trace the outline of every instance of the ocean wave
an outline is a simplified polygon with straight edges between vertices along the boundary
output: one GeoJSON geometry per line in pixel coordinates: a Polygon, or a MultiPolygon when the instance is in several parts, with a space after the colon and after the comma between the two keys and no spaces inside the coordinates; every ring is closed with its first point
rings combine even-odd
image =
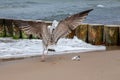
{"type": "Polygon", "coordinates": [[[106,6],[99,4],[96,6],[102,8],[106,6]]]}
{"type": "MultiPolygon", "coordinates": [[[[10,42],[6,43],[4,42],[0,42],[0,59],[18,58],[20,58],[34,56],[42,55],[43,51],[42,41],[37,39],[33,39],[29,40],[27,39],[17,40],[17,41],[12,39],[6,38],[7,41],[12,41],[10,40],[14,41],[12,43],[10,42]]],[[[79,38],[74,37],[73,39],[67,39],[63,38],[59,40],[56,46],[54,46],[54,48],[56,52],[53,53],[55,54],[71,53],[73,52],[75,53],[82,52],[95,51],[99,50],[97,51],[102,50],[106,50],[106,47],[104,46],[97,46],[86,43],[81,40],[77,39],[79,38]]],[[[52,55],[54,54],[50,52],[49,53],[48,55],[52,55]]],[[[4,40],[3,39],[5,40],[5,38],[0,38],[0,40],[4,40]]],[[[50,47],[52,47],[51,45],[50,47]]]]}

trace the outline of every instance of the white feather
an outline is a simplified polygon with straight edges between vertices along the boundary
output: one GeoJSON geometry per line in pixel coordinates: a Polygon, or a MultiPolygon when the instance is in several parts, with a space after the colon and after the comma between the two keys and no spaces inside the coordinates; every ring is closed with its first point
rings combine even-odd
{"type": "Polygon", "coordinates": [[[59,22],[55,20],[52,22],[52,26],[50,26],[49,24],[48,29],[50,32],[51,35],[53,31],[57,26],[59,22]]]}

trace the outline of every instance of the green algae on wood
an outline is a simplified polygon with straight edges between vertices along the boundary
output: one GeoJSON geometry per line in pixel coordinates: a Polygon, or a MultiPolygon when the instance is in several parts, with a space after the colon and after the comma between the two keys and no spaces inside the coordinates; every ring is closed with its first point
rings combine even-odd
{"type": "Polygon", "coordinates": [[[25,39],[29,39],[29,35],[28,35],[21,30],[20,27],[16,26],[14,26],[13,38],[16,39],[22,39],[20,38],[25,39]]]}
{"type": "Polygon", "coordinates": [[[22,31],[20,28],[21,27],[25,25],[29,25],[28,24],[29,21],[18,20],[14,20],[13,22],[14,26],[13,29],[14,27],[14,33],[13,31],[14,35],[13,33],[13,38],[18,39],[20,38],[25,39],[29,39],[29,35],[22,31]]]}
{"type": "Polygon", "coordinates": [[[18,39],[22,38],[22,34],[20,28],[19,27],[14,25],[13,28],[13,37],[14,39],[18,39]]]}
{"type": "Polygon", "coordinates": [[[4,21],[4,25],[6,33],[6,37],[12,37],[13,36],[13,32],[12,21],[14,20],[8,19],[9,20],[5,19],[4,21]]]}
{"type": "Polygon", "coordinates": [[[22,39],[29,39],[29,36],[31,35],[24,33],[26,32],[22,31],[22,39]]]}
{"type": "Polygon", "coordinates": [[[4,25],[4,19],[0,19],[0,37],[5,37],[5,32],[6,34],[5,30],[4,25]]]}
{"type": "Polygon", "coordinates": [[[76,29],[76,32],[75,33],[78,38],[86,42],[88,42],[88,24],[83,24],[79,25],[76,29]]]}
{"type": "Polygon", "coordinates": [[[120,25],[119,27],[119,47],[120,45],[120,25]]]}
{"type": "Polygon", "coordinates": [[[108,46],[118,45],[119,41],[118,43],[119,39],[119,27],[116,25],[105,25],[104,30],[105,28],[104,32],[105,30],[105,44],[108,46]]]}

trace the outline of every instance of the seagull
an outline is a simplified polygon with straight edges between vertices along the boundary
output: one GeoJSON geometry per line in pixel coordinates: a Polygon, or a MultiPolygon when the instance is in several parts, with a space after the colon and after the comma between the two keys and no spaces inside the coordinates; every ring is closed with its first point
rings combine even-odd
{"type": "Polygon", "coordinates": [[[49,46],[54,45],[56,45],[59,39],[66,36],[79,26],[86,17],[87,17],[88,13],[92,11],[94,9],[91,9],[87,10],[80,12],[76,14],[74,14],[70,16],[69,16],[62,20],[58,23],[57,24],[57,25],[48,26],[45,22],[37,22],[27,21],[29,22],[25,21],[19,21],[19,20],[14,23],[20,24],[19,25],[20,27],[22,31],[23,31],[27,34],[32,34],[38,37],[39,38],[41,38],[42,36],[43,49],[44,47],[43,51],[42,60],[40,61],[45,61],[45,54],[48,53],[49,46]]]}

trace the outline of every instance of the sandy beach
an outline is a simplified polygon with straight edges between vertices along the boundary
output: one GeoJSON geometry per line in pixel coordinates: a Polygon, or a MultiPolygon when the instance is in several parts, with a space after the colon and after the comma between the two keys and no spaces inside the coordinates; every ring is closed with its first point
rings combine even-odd
{"type": "Polygon", "coordinates": [[[4,61],[0,61],[0,80],[120,80],[120,50],[110,50],[106,51],[88,52],[83,53],[79,53],[73,54],[75,53],[69,54],[65,54],[50,56],[48,56],[46,62],[42,62],[40,61],[40,57],[36,57],[23,59],[18,60],[4,61]],[[80,55],[80,61],[72,61],[71,58],[76,55],[80,55]]]}

